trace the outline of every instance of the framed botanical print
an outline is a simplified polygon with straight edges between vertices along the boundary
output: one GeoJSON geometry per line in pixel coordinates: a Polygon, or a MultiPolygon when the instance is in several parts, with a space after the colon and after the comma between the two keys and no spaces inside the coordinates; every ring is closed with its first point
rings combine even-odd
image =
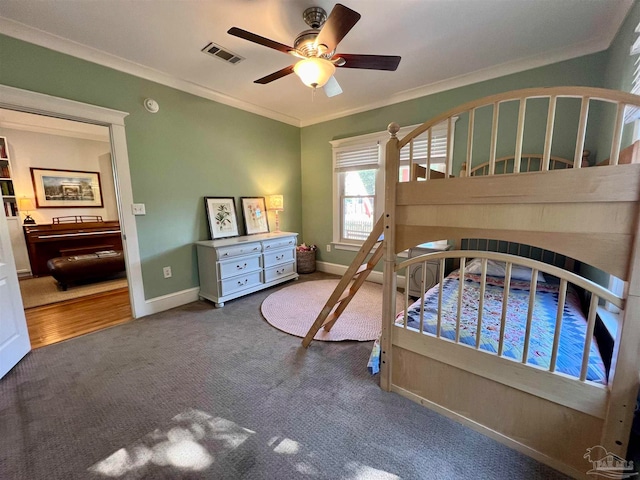
{"type": "Polygon", "coordinates": [[[237,236],[239,236],[235,205],[235,201],[233,197],[205,197],[204,199],[211,239],[216,239],[237,236]]]}
{"type": "Polygon", "coordinates": [[[264,197],[242,197],[241,199],[246,235],[264,233],[269,233],[269,228],[267,219],[267,215],[264,197]]]}

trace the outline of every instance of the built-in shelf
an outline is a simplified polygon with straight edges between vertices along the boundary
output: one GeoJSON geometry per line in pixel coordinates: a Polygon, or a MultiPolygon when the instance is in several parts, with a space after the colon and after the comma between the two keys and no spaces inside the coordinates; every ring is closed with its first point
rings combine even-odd
{"type": "Polygon", "coordinates": [[[12,178],[10,161],[8,157],[8,143],[6,137],[0,137],[0,194],[2,198],[5,214],[7,218],[19,217],[15,192],[12,178]]]}

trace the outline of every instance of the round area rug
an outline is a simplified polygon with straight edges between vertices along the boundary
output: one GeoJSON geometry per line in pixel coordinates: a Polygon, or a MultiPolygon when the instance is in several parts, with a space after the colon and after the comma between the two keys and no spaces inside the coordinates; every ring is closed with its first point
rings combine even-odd
{"type": "MultiPolygon", "coordinates": [[[[265,299],[261,306],[262,313],[268,323],[280,330],[299,337],[305,336],[340,280],[321,280],[297,283],[275,292],[265,299]]],[[[382,303],[383,288],[380,284],[365,281],[329,333],[321,328],[314,338],[315,340],[330,341],[354,340],[361,341],[367,341],[377,339],[381,333],[382,303]]],[[[397,303],[398,311],[402,309],[403,299],[401,294],[397,294],[397,303]]]]}

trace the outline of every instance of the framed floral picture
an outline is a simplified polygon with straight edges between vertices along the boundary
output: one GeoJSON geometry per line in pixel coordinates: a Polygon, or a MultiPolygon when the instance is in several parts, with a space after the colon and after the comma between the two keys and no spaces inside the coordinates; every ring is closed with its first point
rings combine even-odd
{"type": "Polygon", "coordinates": [[[233,197],[205,197],[204,199],[211,239],[216,239],[237,236],[239,235],[238,228],[235,205],[235,201],[233,197]]]}
{"type": "Polygon", "coordinates": [[[242,197],[241,199],[246,235],[262,233],[268,233],[269,229],[264,197],[242,197]]]}

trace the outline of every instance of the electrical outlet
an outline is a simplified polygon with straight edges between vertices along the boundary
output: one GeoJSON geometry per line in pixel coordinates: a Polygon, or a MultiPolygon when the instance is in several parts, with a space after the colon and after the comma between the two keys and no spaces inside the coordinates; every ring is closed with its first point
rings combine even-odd
{"type": "Polygon", "coordinates": [[[172,277],[172,271],[170,266],[165,266],[167,267],[163,267],[163,274],[165,279],[168,278],[172,277]]]}
{"type": "Polygon", "coordinates": [[[329,244],[326,245],[326,250],[327,252],[331,252],[331,245],[329,244]]]}

